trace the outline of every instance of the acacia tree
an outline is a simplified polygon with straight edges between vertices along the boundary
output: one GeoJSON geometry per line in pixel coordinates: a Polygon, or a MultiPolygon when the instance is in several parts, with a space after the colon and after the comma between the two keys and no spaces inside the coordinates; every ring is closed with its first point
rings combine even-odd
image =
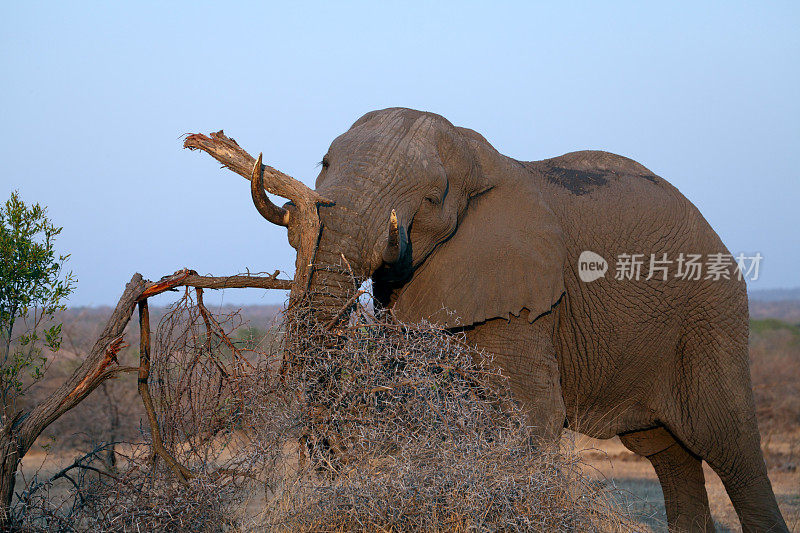
{"type": "Polygon", "coordinates": [[[3,425],[18,413],[17,401],[27,388],[42,377],[47,360],[42,353],[44,347],[56,353],[61,344],[61,324],[54,320],[55,312],[65,309],[65,301],[74,288],[75,280],[71,272],[64,274],[64,265],[69,256],[56,254],[54,246],[56,238],[63,229],[55,226],[47,216],[46,209],[38,204],[26,206],[16,190],[0,209],[0,363],[0,397],[3,425]]]}

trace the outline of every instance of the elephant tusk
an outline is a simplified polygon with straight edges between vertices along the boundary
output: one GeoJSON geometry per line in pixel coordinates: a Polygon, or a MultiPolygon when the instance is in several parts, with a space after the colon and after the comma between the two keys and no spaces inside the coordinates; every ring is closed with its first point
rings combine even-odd
{"type": "Polygon", "coordinates": [[[262,153],[260,153],[252,171],[251,186],[251,195],[255,206],[259,213],[267,220],[277,225],[287,227],[289,226],[291,217],[289,211],[283,208],[277,206],[270,201],[265,192],[263,186],[262,153]]]}
{"type": "Polygon", "coordinates": [[[395,210],[393,209],[389,218],[388,233],[387,245],[383,255],[383,260],[387,263],[391,264],[397,262],[400,256],[401,246],[398,222],[395,210]]]}

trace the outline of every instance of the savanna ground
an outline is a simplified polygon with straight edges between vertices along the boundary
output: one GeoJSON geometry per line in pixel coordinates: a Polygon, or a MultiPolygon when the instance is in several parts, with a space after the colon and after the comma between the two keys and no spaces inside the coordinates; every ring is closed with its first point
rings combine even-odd
{"type": "MultiPolygon", "coordinates": [[[[763,447],[773,485],[786,521],[792,531],[800,531],[800,370],[800,303],[766,303],[754,302],[751,307],[751,351],[753,380],[763,447]]],[[[105,384],[88,399],[49,428],[23,461],[22,474],[25,480],[49,477],[100,442],[112,440],[132,442],[140,441],[146,422],[136,390],[136,378],[125,377],[105,384]]],[[[585,471],[603,483],[617,488],[616,497],[622,506],[627,507],[644,530],[666,531],[666,522],[660,485],[648,461],[631,453],[617,439],[599,441],[567,433],[564,446],[577,446],[584,463],[585,471]]],[[[84,352],[88,343],[92,342],[109,309],[72,309],[63,315],[65,339],[64,350],[52,360],[47,379],[28,401],[33,401],[62,382],[78,364],[75,354],[84,352]]],[[[720,531],[739,531],[737,518],[719,478],[706,466],[707,487],[713,515],[720,531]]],[[[238,337],[263,338],[266,326],[279,310],[269,306],[244,307],[241,314],[251,326],[237,330],[238,337]]],[[[121,357],[128,364],[135,364],[137,353],[129,347],[121,357]]],[[[131,327],[127,341],[133,346],[137,345],[137,328],[131,327]]],[[[158,320],[157,309],[152,320],[158,320]]]]}

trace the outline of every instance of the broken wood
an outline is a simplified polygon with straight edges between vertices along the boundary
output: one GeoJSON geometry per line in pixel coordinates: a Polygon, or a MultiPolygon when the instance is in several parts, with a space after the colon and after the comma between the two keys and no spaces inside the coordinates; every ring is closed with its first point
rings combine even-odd
{"type": "MultiPolygon", "coordinates": [[[[297,251],[295,267],[294,285],[295,289],[290,296],[290,308],[306,298],[311,281],[315,257],[322,229],[318,211],[321,205],[333,206],[333,202],[325,198],[299,181],[267,165],[261,164],[260,173],[258,161],[220,130],[207,136],[202,134],[192,134],[186,137],[183,147],[193,150],[199,149],[207,153],[227,168],[251,181],[258,180],[261,187],[271,193],[292,201],[281,208],[289,212],[286,220],[289,242],[297,251]]],[[[264,200],[257,182],[250,194],[264,200]]],[[[276,217],[269,215],[268,220],[276,217]]]]}
{"type": "Polygon", "coordinates": [[[138,303],[139,311],[140,335],[140,363],[138,377],[138,388],[148,419],[151,432],[151,442],[154,455],[153,458],[154,464],[157,457],[161,457],[182,483],[193,477],[190,471],[176,460],[163,445],[161,434],[151,395],[149,391],[148,383],[150,371],[150,335],[149,312],[147,300],[143,299],[138,303]]]}
{"type": "Polygon", "coordinates": [[[180,286],[191,287],[203,289],[252,288],[286,290],[291,290],[292,280],[277,279],[278,271],[269,276],[236,275],[220,277],[201,276],[192,270],[184,269],[169,276],[165,276],[157,282],[148,282],[145,290],[139,298],[144,299],[175,289],[180,286]]]}
{"type": "Polygon", "coordinates": [[[139,273],[134,274],[120,298],[105,327],[87,356],[68,380],[51,395],[27,413],[20,411],[0,425],[0,531],[8,524],[10,508],[14,492],[16,472],[20,462],[43,431],[53,422],[83,400],[104,381],[126,372],[139,372],[139,389],[149,420],[155,453],[162,458],[183,482],[192,477],[191,472],[175,460],[164,447],[147,383],[150,365],[150,331],[147,298],[184,286],[202,289],[251,288],[291,290],[292,281],[277,279],[278,271],[269,276],[240,275],[220,277],[200,276],[194,270],[184,269],[155,282],[146,281],[139,273]],[[128,345],[124,342],[124,332],[137,305],[139,306],[141,334],[139,367],[128,367],[119,365],[116,354],[128,345]]]}
{"type": "Polygon", "coordinates": [[[138,272],[132,277],[101,334],[86,358],[69,379],[52,394],[28,413],[19,413],[6,423],[0,435],[0,507],[0,529],[7,523],[9,510],[12,502],[16,473],[20,461],[46,427],[85,398],[104,381],[121,373],[136,369],[115,364],[116,353],[122,346],[123,332],[129,321],[137,300],[145,289],[145,282],[138,272]]]}
{"type": "MultiPolygon", "coordinates": [[[[248,180],[251,180],[256,159],[238,145],[234,139],[227,137],[222,129],[207,136],[202,134],[192,134],[187,136],[182,147],[192,150],[199,149],[209,154],[224,166],[248,180]]],[[[321,203],[331,203],[316,192],[294,178],[268,165],[262,165],[263,188],[272,194],[294,201],[305,199],[321,203]]]]}

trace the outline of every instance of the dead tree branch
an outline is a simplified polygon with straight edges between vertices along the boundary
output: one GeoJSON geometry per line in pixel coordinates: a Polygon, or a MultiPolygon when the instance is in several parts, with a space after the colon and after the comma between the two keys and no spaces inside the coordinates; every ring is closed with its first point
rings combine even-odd
{"type": "Polygon", "coordinates": [[[291,290],[292,280],[277,279],[278,271],[269,276],[236,275],[219,277],[203,276],[198,275],[194,270],[184,269],[155,282],[147,282],[146,288],[138,299],[145,299],[174,289],[181,286],[205,289],[248,288],[291,290]]]}
{"type": "Polygon", "coordinates": [[[84,361],[73,374],[71,378],[43,402],[34,408],[27,416],[23,415],[23,419],[16,432],[20,455],[24,455],[36,439],[49,424],[80,402],[102,382],[118,374],[122,369],[116,362],[116,355],[125,345],[123,341],[123,334],[138,300],[145,290],[146,282],[138,272],[132,277],[100,336],[84,361]]]}
{"type": "Polygon", "coordinates": [[[0,529],[7,524],[14,489],[17,467],[36,439],[44,430],[50,424],[81,401],[105,380],[110,378],[125,370],[116,363],[117,352],[124,346],[123,334],[137,301],[145,289],[145,282],[141,275],[137,273],[132,277],[100,336],[84,361],[67,381],[45,400],[28,413],[15,416],[6,426],[0,435],[0,522],[0,529]]]}
{"type": "Polygon", "coordinates": [[[105,328],[87,357],[71,378],[46,400],[35,408],[27,415],[23,415],[16,424],[19,446],[23,455],[47,426],[82,400],[102,382],[127,369],[116,364],[116,356],[119,350],[125,347],[123,333],[137,303],[147,298],[167,291],[179,286],[185,286],[214,289],[234,288],[291,289],[291,281],[278,279],[275,273],[268,277],[260,277],[243,275],[222,277],[199,276],[192,270],[185,269],[154,283],[145,281],[139,273],[135,274],[127,286],[105,328]]]}
{"type": "MultiPolygon", "coordinates": [[[[201,134],[192,134],[186,137],[183,147],[193,150],[198,149],[207,153],[227,168],[247,179],[251,180],[256,159],[254,158],[238,145],[235,140],[228,137],[221,130],[208,136],[201,134]]],[[[262,165],[263,179],[263,187],[270,193],[295,201],[301,198],[327,203],[328,201],[321,197],[314,191],[290,176],[268,165],[262,165]]]]}
{"type": "Polygon", "coordinates": [[[232,171],[251,181],[251,194],[256,206],[265,218],[276,224],[288,227],[289,242],[297,251],[294,282],[298,290],[291,295],[290,306],[302,300],[306,294],[313,270],[313,264],[321,228],[318,210],[319,205],[333,206],[334,203],[299,181],[269,166],[261,164],[261,155],[258,160],[251,156],[232,139],[228,137],[221,130],[208,136],[201,134],[191,134],[184,140],[184,148],[204,151],[232,171]],[[288,199],[292,202],[281,208],[272,205],[264,193],[264,189],[273,194],[288,199]]]}
{"type": "Polygon", "coordinates": [[[155,460],[156,456],[161,457],[178,478],[184,482],[193,477],[190,471],[175,460],[163,444],[157,418],[148,386],[148,382],[150,371],[150,338],[149,309],[146,299],[139,302],[140,342],[140,363],[138,379],[138,387],[148,419],[151,431],[152,446],[155,460]]]}
{"type": "Polygon", "coordinates": [[[192,475],[171,457],[161,443],[155,414],[147,385],[149,373],[149,321],[147,311],[147,298],[174,289],[179,286],[214,289],[250,287],[254,288],[287,290],[291,288],[291,281],[277,279],[277,272],[270,276],[241,275],[222,277],[199,276],[194,270],[183,269],[156,282],[145,281],[140,273],[135,273],[126,287],[104,329],[87,356],[69,379],[52,394],[28,413],[18,413],[4,423],[0,431],[0,530],[7,525],[14,488],[17,468],[19,463],[42,432],[53,422],[83,400],[104,381],[125,372],[134,371],[138,368],[119,366],[117,359],[118,352],[128,346],[122,338],[136,305],[140,305],[140,321],[142,325],[141,346],[141,358],[139,370],[139,388],[148,416],[152,432],[154,449],[183,481],[192,475]]]}

